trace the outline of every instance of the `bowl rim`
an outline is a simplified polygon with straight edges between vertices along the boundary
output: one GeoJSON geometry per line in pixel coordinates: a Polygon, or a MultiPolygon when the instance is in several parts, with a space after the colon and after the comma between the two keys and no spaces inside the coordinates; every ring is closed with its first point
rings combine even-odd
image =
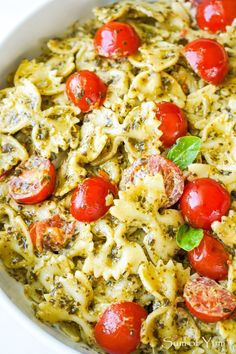
{"type": "Polygon", "coordinates": [[[26,331],[33,334],[39,341],[39,342],[51,347],[47,349],[52,349],[59,354],[63,352],[64,353],[69,351],[73,354],[77,353],[77,354],[81,353],[79,351],[72,348],[61,341],[46,331],[42,328],[22,311],[15,303],[11,301],[7,294],[0,288],[0,298],[3,303],[5,309],[8,314],[19,322],[26,331]]]}

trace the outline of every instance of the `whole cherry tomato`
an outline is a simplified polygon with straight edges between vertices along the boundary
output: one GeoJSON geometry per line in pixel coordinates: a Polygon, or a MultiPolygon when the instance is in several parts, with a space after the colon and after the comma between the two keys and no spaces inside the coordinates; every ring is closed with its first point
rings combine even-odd
{"type": "Polygon", "coordinates": [[[69,99],[71,101],[84,113],[88,112],[94,109],[100,107],[104,103],[106,96],[107,91],[107,87],[105,83],[93,72],[87,70],[83,70],[74,73],[67,79],[66,86],[66,92],[69,99]]]}
{"type": "Polygon", "coordinates": [[[230,317],[232,313],[236,307],[236,299],[234,295],[226,289],[221,286],[213,280],[205,277],[198,276],[191,279],[186,283],[184,290],[184,295],[185,303],[191,314],[199,319],[204,322],[211,323],[224,320],[230,317]]]}
{"type": "Polygon", "coordinates": [[[156,117],[161,123],[159,128],[162,133],[162,135],[160,139],[165,147],[167,148],[173,145],[179,137],[185,136],[187,133],[187,121],[182,110],[176,105],[172,103],[168,102],[162,102],[157,104],[156,117]]]}
{"type": "Polygon", "coordinates": [[[35,204],[43,201],[49,197],[54,192],[56,179],[56,174],[54,166],[49,160],[42,157],[35,156],[31,156],[28,160],[21,163],[15,170],[15,176],[12,177],[9,182],[9,193],[11,197],[20,203],[29,204],[35,204]]]}
{"type": "Polygon", "coordinates": [[[145,309],[138,304],[133,302],[123,302],[111,305],[103,314],[97,323],[95,327],[95,337],[97,342],[103,349],[105,351],[110,354],[129,354],[136,350],[140,343],[140,334],[142,322],[146,319],[147,313],[145,309]]]}
{"type": "Polygon", "coordinates": [[[134,28],[130,25],[125,23],[117,22],[110,22],[105,24],[96,32],[94,40],[94,44],[95,48],[99,55],[110,58],[126,57],[130,55],[134,55],[137,52],[140,45],[141,44],[140,39],[134,28]]]}
{"type": "Polygon", "coordinates": [[[122,180],[121,184],[126,185],[132,183],[138,178],[142,178],[148,175],[153,176],[158,173],[162,175],[165,187],[166,194],[168,198],[168,200],[164,207],[169,207],[175,204],[180,198],[183,192],[184,188],[184,180],[182,172],[173,162],[160,155],[152,155],[145,158],[141,158],[135,161],[129,168],[124,171],[122,180]]]}
{"type": "Polygon", "coordinates": [[[204,232],[204,236],[202,240],[199,245],[200,246],[195,247],[192,251],[188,252],[188,258],[192,268],[194,269],[194,271],[201,275],[218,281],[226,279],[228,274],[229,255],[222,243],[217,240],[206,232],[204,232]]]}
{"type": "Polygon", "coordinates": [[[112,200],[109,200],[109,198],[117,197],[118,191],[116,186],[107,179],[99,176],[96,176],[85,179],[82,183],[78,185],[73,194],[71,199],[71,203],[70,207],[71,213],[78,221],[85,222],[91,222],[95,221],[104,216],[112,205],[112,200]]]}
{"type": "Polygon", "coordinates": [[[193,41],[187,44],[184,49],[184,53],[187,60],[190,65],[195,72],[204,80],[214,85],[218,85],[223,82],[228,72],[229,68],[228,60],[228,56],[223,46],[219,43],[217,41],[205,38],[201,38],[193,41]]]}
{"type": "Polygon", "coordinates": [[[74,222],[68,222],[64,220],[57,214],[48,219],[41,221],[36,222],[30,225],[29,232],[30,230],[30,236],[33,244],[36,249],[41,252],[43,248],[52,250],[56,252],[63,248],[66,244],[72,237],[74,235],[75,227],[74,222]]]}
{"type": "Polygon", "coordinates": [[[207,230],[211,228],[211,224],[215,221],[221,221],[222,216],[226,215],[229,210],[230,206],[230,196],[227,190],[220,184],[214,180],[209,178],[198,178],[186,184],[183,194],[180,200],[180,208],[187,222],[193,227],[198,228],[202,228],[207,230]]]}
{"type": "Polygon", "coordinates": [[[200,4],[198,5],[196,19],[198,24],[201,29],[209,31],[214,33],[220,31],[226,31],[226,26],[231,25],[233,21],[236,17],[236,2],[233,0],[202,0],[200,4]]]}

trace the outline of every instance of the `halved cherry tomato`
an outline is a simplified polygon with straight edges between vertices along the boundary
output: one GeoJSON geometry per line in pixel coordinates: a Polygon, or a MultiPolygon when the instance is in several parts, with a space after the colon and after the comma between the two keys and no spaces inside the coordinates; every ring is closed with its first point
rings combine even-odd
{"type": "Polygon", "coordinates": [[[222,243],[217,240],[206,232],[204,232],[204,236],[199,246],[195,247],[192,251],[188,252],[188,258],[192,268],[199,274],[218,281],[226,279],[228,274],[229,255],[222,243]]]}
{"type": "Polygon", "coordinates": [[[230,317],[232,313],[236,307],[236,299],[234,295],[226,289],[221,286],[213,280],[205,277],[196,276],[198,277],[192,277],[186,284],[184,290],[184,295],[185,303],[191,314],[199,319],[204,322],[211,323],[224,320],[230,317]]]}
{"type": "Polygon", "coordinates": [[[226,31],[226,26],[231,25],[233,21],[236,16],[236,4],[235,0],[202,0],[200,4],[198,5],[196,19],[198,24],[201,29],[209,31],[214,33],[220,31],[226,31]]]}
{"type": "Polygon", "coordinates": [[[94,72],[86,70],[82,70],[72,74],[67,80],[66,85],[66,92],[69,99],[71,101],[84,113],[88,112],[92,110],[101,106],[104,102],[106,97],[107,89],[106,85],[94,72]]]}
{"type": "Polygon", "coordinates": [[[187,121],[182,110],[176,105],[170,102],[162,102],[157,104],[156,117],[161,123],[159,128],[162,133],[162,135],[160,139],[166,148],[171,146],[175,143],[178,138],[187,135],[187,121]]]}
{"type": "Polygon", "coordinates": [[[110,58],[126,57],[130,55],[134,55],[137,52],[140,45],[141,44],[140,39],[134,28],[130,25],[125,23],[117,22],[109,22],[98,29],[95,35],[94,44],[95,48],[99,55],[110,58]]]}
{"type": "Polygon", "coordinates": [[[56,174],[54,165],[49,160],[42,157],[35,156],[31,156],[28,160],[21,163],[15,170],[16,175],[11,178],[9,182],[9,193],[11,197],[20,203],[29,204],[35,204],[43,201],[49,197],[53,193],[55,186],[56,178],[56,174]]]}
{"type": "Polygon", "coordinates": [[[220,184],[214,180],[209,178],[199,178],[187,183],[180,201],[180,208],[187,222],[193,227],[198,228],[202,228],[207,230],[211,228],[211,224],[215,221],[221,221],[222,216],[226,215],[229,210],[230,206],[230,196],[227,190],[220,184]]]}
{"type": "Polygon", "coordinates": [[[184,188],[184,180],[182,172],[173,162],[159,155],[153,155],[148,157],[139,159],[134,162],[132,166],[124,171],[122,182],[123,186],[134,182],[136,178],[142,178],[148,175],[154,176],[155,174],[159,173],[162,175],[164,182],[166,194],[168,198],[168,202],[163,206],[167,208],[175,204],[180,198],[183,192],[184,188]]]}
{"type": "Polygon", "coordinates": [[[187,60],[190,65],[195,72],[204,80],[214,85],[218,85],[223,82],[228,72],[229,68],[228,60],[228,56],[224,48],[221,44],[214,40],[205,38],[201,38],[193,41],[187,44],[184,49],[184,53],[187,60]]]}
{"type": "Polygon", "coordinates": [[[107,308],[107,309],[97,323],[95,327],[95,337],[97,342],[103,349],[105,351],[110,354],[129,354],[136,350],[140,343],[140,334],[142,322],[146,319],[147,313],[145,309],[138,304],[133,302],[123,302],[114,304],[107,308]]]}
{"type": "Polygon", "coordinates": [[[42,221],[37,222],[30,225],[30,236],[33,244],[36,249],[41,252],[43,248],[52,250],[56,252],[63,248],[66,244],[72,237],[74,235],[75,227],[75,222],[68,222],[64,220],[57,214],[49,219],[42,221]]]}
{"type": "Polygon", "coordinates": [[[105,215],[111,206],[113,197],[117,197],[118,193],[117,186],[112,183],[107,179],[99,176],[95,176],[86,179],[76,188],[72,196],[71,201],[70,207],[71,213],[78,221],[85,222],[92,222],[97,220],[105,215]]]}

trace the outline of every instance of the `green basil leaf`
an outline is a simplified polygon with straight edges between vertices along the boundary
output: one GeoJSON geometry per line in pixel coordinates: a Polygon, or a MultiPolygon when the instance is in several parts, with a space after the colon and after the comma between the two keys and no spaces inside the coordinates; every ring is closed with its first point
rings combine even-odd
{"type": "Polygon", "coordinates": [[[196,158],[200,150],[201,146],[201,140],[199,137],[193,136],[185,136],[178,139],[177,140],[175,145],[170,149],[168,153],[167,158],[171,160],[178,166],[183,170],[187,168],[196,158]]]}
{"type": "Polygon", "coordinates": [[[178,246],[186,251],[190,251],[199,245],[203,237],[203,233],[204,234],[202,229],[195,229],[186,224],[183,224],[179,229],[177,233],[176,240],[178,246]]]}

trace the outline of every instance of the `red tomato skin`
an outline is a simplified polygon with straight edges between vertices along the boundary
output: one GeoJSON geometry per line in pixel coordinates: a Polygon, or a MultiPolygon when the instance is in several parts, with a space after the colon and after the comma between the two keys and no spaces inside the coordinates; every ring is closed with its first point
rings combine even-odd
{"type": "Polygon", "coordinates": [[[81,222],[92,222],[97,220],[105,215],[111,206],[112,205],[106,205],[106,198],[111,192],[115,198],[118,193],[117,187],[108,180],[102,177],[95,176],[86,179],[76,188],[72,196],[71,201],[70,207],[71,213],[74,217],[76,219],[81,222]]]}
{"type": "MultiPolygon", "coordinates": [[[[16,202],[26,204],[36,204],[41,202],[45,200],[50,197],[53,193],[55,188],[56,182],[56,173],[55,168],[51,161],[43,158],[38,158],[48,165],[47,170],[45,173],[49,177],[49,181],[43,186],[37,190],[34,191],[34,194],[21,194],[15,193],[13,189],[15,184],[16,184],[19,179],[17,176],[13,176],[9,182],[9,193],[10,195],[16,202]]],[[[37,171],[36,169],[32,171],[32,179],[34,176],[34,174],[37,175],[37,171]]],[[[21,166],[24,166],[25,162],[18,166],[18,168],[21,168],[21,166]]],[[[22,174],[23,174],[24,177],[24,171],[22,174]]],[[[27,171],[25,173],[29,174],[27,172],[27,171]]],[[[30,157],[33,158],[35,157],[30,157]]]]}
{"type": "Polygon", "coordinates": [[[202,228],[208,231],[211,227],[211,224],[215,221],[220,221],[222,217],[228,213],[230,206],[230,196],[227,190],[220,184],[214,180],[209,178],[198,178],[186,184],[183,194],[180,200],[180,208],[182,213],[186,220],[192,227],[197,228],[202,228]]]}
{"type": "Polygon", "coordinates": [[[103,314],[97,323],[95,327],[95,338],[97,342],[107,353],[112,354],[129,354],[136,350],[140,343],[140,334],[142,322],[146,319],[147,313],[145,309],[138,304],[133,302],[124,302],[111,305],[103,314]]]}
{"type": "Polygon", "coordinates": [[[188,252],[188,259],[190,264],[194,271],[203,276],[213,279],[217,281],[224,280],[228,277],[228,273],[229,255],[222,243],[215,239],[210,235],[206,232],[204,232],[204,236],[199,246],[195,247],[192,251],[188,252]]]}
{"type": "Polygon", "coordinates": [[[236,16],[236,2],[231,0],[202,0],[200,4],[198,5],[197,10],[196,19],[198,24],[201,29],[206,30],[210,32],[215,33],[219,31],[226,31],[226,26],[231,25],[233,21],[236,16]]]}
{"type": "Polygon", "coordinates": [[[223,46],[219,43],[217,41],[205,38],[201,38],[193,41],[187,44],[184,49],[184,53],[187,60],[190,65],[195,72],[205,81],[210,83],[214,85],[220,85],[224,80],[229,70],[228,56],[223,46]]]}
{"type": "Polygon", "coordinates": [[[236,307],[236,299],[234,295],[226,289],[222,287],[217,283],[214,280],[204,277],[197,276],[194,280],[193,278],[188,281],[185,286],[183,295],[185,302],[186,306],[189,310],[191,314],[200,320],[207,323],[213,323],[227,319],[231,316],[236,307]],[[224,310],[227,309],[227,312],[224,310]]]}
{"type": "Polygon", "coordinates": [[[75,229],[75,222],[67,222],[61,218],[59,214],[54,214],[51,218],[41,221],[36,222],[30,225],[29,229],[30,235],[34,248],[41,252],[42,252],[43,248],[46,248],[57,252],[64,247],[67,241],[71,239],[74,233],[75,229]],[[47,230],[50,229],[50,232],[47,230]]]}
{"type": "Polygon", "coordinates": [[[106,97],[107,91],[107,86],[94,72],[87,70],[82,70],[72,74],[66,81],[66,93],[70,101],[71,101],[84,113],[90,112],[94,109],[99,108],[104,102],[106,97]]]}
{"type": "Polygon", "coordinates": [[[95,35],[94,40],[94,45],[96,50],[98,54],[105,57],[110,58],[128,57],[129,55],[133,55],[137,52],[139,47],[141,44],[140,39],[134,28],[130,25],[125,23],[117,22],[110,22],[105,24],[100,28],[98,30],[95,35]]]}
{"type": "Polygon", "coordinates": [[[177,139],[187,134],[188,124],[187,126],[187,121],[182,110],[176,105],[170,102],[162,102],[157,104],[156,117],[161,123],[158,129],[163,133],[160,139],[165,147],[167,148],[171,146],[175,143],[177,139]]]}

